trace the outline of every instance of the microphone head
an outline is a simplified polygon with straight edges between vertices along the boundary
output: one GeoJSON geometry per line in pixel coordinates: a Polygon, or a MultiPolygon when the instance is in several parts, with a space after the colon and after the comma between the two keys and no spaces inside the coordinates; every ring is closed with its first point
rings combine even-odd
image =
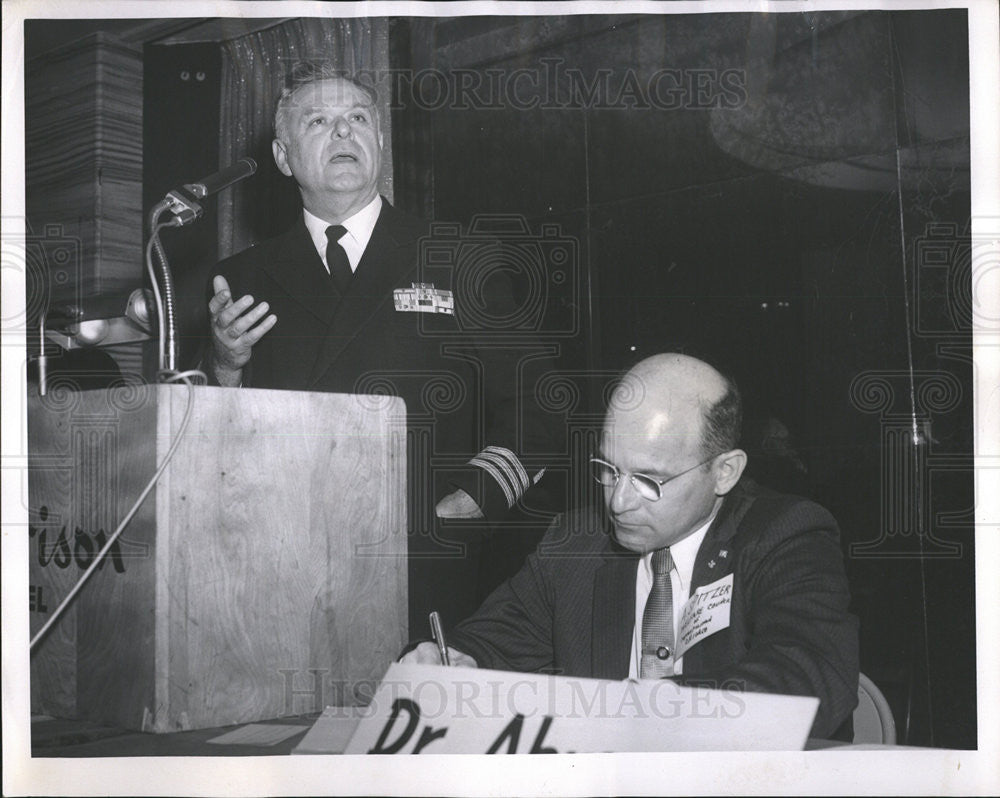
{"type": "Polygon", "coordinates": [[[207,177],[196,183],[187,184],[183,187],[198,200],[203,199],[255,174],[257,167],[256,161],[249,157],[244,157],[225,168],[207,177]]]}

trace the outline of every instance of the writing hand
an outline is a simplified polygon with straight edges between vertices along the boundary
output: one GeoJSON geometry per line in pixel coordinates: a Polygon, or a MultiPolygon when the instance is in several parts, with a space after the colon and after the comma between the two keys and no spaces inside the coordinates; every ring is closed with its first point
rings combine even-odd
{"type": "MultiPolygon", "coordinates": [[[[402,664],[435,664],[440,665],[441,661],[437,646],[434,642],[426,641],[418,645],[399,660],[402,664]]],[[[449,646],[448,651],[451,667],[465,667],[474,668],[478,667],[474,658],[449,646]]]]}
{"type": "Polygon", "coordinates": [[[461,488],[444,497],[436,506],[436,515],[440,518],[484,518],[484,515],[479,507],[469,494],[461,488]]]}
{"type": "Polygon", "coordinates": [[[209,303],[213,346],[213,369],[220,384],[233,387],[238,386],[242,379],[242,369],[250,359],[253,346],[273,327],[277,320],[275,314],[267,315],[270,306],[264,301],[253,307],[253,297],[247,294],[234,303],[228,283],[224,277],[217,275],[213,279],[213,289],[215,293],[209,303]]]}

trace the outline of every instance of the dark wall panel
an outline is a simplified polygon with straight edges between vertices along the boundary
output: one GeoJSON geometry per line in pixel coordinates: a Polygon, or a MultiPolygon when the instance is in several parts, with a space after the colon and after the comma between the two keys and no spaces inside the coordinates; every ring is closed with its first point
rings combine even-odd
{"type": "Polygon", "coordinates": [[[970,319],[960,253],[970,212],[966,17],[963,11],[885,12],[441,20],[396,24],[395,66],[452,75],[465,70],[501,83],[520,69],[537,76],[534,106],[515,106],[533,95],[523,79],[520,94],[490,94],[502,109],[444,106],[422,111],[409,95],[397,124],[411,143],[409,164],[397,164],[400,196],[413,196],[426,214],[467,223],[481,213],[522,214],[533,228],[550,222],[579,242],[581,336],[560,342],[560,368],[592,376],[573,417],[601,418],[600,378],[656,351],[680,348],[708,357],[734,373],[747,395],[746,441],[758,478],[825,502],[839,519],[856,612],[861,619],[862,668],[885,689],[907,743],[962,748],[976,745],[970,319]],[[672,103],[648,103],[650,79],[664,69],[674,71],[658,85],[677,88],[672,103]],[[926,239],[949,250],[935,262],[926,239]],[[920,436],[898,433],[912,424],[915,408],[920,436]]]}
{"type": "MultiPolygon", "coordinates": [[[[143,143],[144,156],[143,205],[146,212],[173,188],[195,181],[219,170],[218,146],[221,58],[219,43],[202,44],[146,45],[144,52],[144,71],[145,77],[143,143]]],[[[207,324],[206,284],[217,258],[217,223],[216,200],[210,197],[205,203],[205,216],[189,226],[162,231],[161,239],[168,256],[176,284],[179,355],[179,368],[192,367],[198,359],[199,331],[207,324]]]]}

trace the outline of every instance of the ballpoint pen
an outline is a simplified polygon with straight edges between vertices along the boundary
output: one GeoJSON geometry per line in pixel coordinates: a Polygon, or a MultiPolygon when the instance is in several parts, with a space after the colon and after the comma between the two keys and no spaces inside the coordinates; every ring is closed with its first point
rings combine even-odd
{"type": "Polygon", "coordinates": [[[450,666],[450,661],[448,653],[447,646],[439,614],[436,610],[429,614],[429,619],[432,635],[437,645],[442,666],[450,666]]]}

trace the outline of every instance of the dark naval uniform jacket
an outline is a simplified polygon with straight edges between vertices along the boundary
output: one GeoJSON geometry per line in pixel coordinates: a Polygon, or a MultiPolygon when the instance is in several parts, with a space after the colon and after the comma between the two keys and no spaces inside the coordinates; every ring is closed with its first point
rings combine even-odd
{"type": "Polygon", "coordinates": [[[426,624],[426,608],[446,609],[450,593],[447,572],[434,569],[435,560],[454,559],[435,539],[434,503],[459,486],[475,499],[489,520],[501,518],[541,476],[549,433],[535,411],[532,381],[524,379],[518,365],[529,353],[538,375],[539,347],[531,348],[533,330],[505,327],[505,321],[517,317],[517,307],[505,269],[491,269],[489,253],[479,255],[446,236],[427,239],[430,223],[396,210],[383,198],[380,214],[353,280],[342,297],[335,289],[301,218],[287,233],[254,246],[220,263],[216,271],[228,280],[234,300],[249,293],[256,303],[266,299],[278,322],[255,346],[243,374],[244,387],[349,393],[386,393],[402,397],[406,403],[409,454],[411,623],[426,624]]]}

